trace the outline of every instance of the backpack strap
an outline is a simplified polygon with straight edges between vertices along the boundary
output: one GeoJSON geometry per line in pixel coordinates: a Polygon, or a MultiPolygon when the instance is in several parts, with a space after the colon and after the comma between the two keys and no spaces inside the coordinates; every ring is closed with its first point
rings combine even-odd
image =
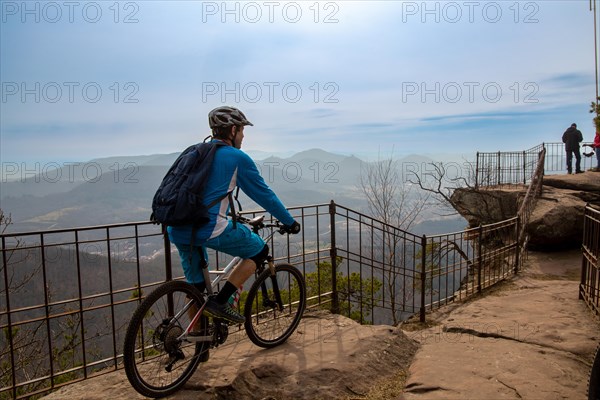
{"type": "MultiPolygon", "coordinates": [[[[233,211],[232,219],[234,228],[236,228],[236,215],[232,195],[233,190],[226,193],[213,201],[207,205],[207,209],[210,209],[221,201],[226,197],[229,197],[230,206],[233,211]]],[[[192,231],[190,241],[190,249],[193,249],[195,242],[196,234],[199,227],[197,224],[193,224],[192,231]]],[[[192,251],[190,251],[189,260],[189,264],[192,265],[192,251]]],[[[204,261],[206,264],[207,262],[205,259],[204,261]]]]}

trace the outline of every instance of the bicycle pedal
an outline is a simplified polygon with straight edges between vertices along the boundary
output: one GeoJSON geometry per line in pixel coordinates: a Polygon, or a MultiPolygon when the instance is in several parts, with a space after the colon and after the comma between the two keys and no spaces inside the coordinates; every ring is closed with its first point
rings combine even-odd
{"type": "Polygon", "coordinates": [[[220,325],[228,327],[231,326],[235,326],[240,325],[243,323],[239,323],[225,319],[219,318],[214,318],[215,325],[220,325]]]}

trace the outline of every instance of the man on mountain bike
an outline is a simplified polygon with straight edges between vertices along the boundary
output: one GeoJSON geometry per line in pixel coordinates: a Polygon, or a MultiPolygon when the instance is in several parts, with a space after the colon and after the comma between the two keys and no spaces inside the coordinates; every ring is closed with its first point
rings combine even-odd
{"type": "Polygon", "coordinates": [[[284,224],[286,230],[290,233],[296,234],[300,232],[300,227],[275,194],[265,182],[251,158],[241,150],[245,126],[254,126],[238,108],[224,106],[213,109],[208,116],[213,141],[222,141],[226,146],[218,146],[204,193],[204,204],[212,204],[213,200],[222,199],[209,209],[210,221],[196,230],[193,246],[190,246],[193,225],[168,227],[169,238],[176,246],[179,252],[186,280],[203,292],[206,286],[202,270],[207,261],[206,247],[235,256],[240,256],[242,260],[234,269],[217,295],[210,296],[204,310],[214,317],[226,319],[238,323],[244,322],[245,318],[229,305],[229,299],[255,271],[257,265],[263,262],[268,254],[269,249],[260,236],[254,233],[243,224],[235,224],[227,217],[230,207],[231,196],[226,196],[237,186],[250,198],[284,224]]]}

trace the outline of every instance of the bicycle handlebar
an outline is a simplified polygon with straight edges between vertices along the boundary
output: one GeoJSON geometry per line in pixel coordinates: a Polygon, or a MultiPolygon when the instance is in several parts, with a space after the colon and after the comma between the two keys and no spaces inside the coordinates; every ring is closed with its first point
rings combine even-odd
{"type": "Polygon", "coordinates": [[[265,228],[277,228],[278,232],[283,235],[283,234],[288,233],[285,226],[281,222],[277,220],[273,223],[264,223],[264,215],[251,219],[241,215],[242,214],[237,214],[234,219],[238,222],[249,225],[253,228],[257,230],[265,228]]]}

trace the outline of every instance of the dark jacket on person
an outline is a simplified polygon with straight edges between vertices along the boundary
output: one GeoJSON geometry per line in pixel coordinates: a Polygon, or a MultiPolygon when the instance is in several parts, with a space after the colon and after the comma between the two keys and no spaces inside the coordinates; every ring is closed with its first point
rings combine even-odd
{"type": "Polygon", "coordinates": [[[571,126],[563,133],[562,140],[565,145],[565,151],[571,151],[579,149],[579,143],[583,141],[583,137],[581,132],[575,127],[571,126]]]}

